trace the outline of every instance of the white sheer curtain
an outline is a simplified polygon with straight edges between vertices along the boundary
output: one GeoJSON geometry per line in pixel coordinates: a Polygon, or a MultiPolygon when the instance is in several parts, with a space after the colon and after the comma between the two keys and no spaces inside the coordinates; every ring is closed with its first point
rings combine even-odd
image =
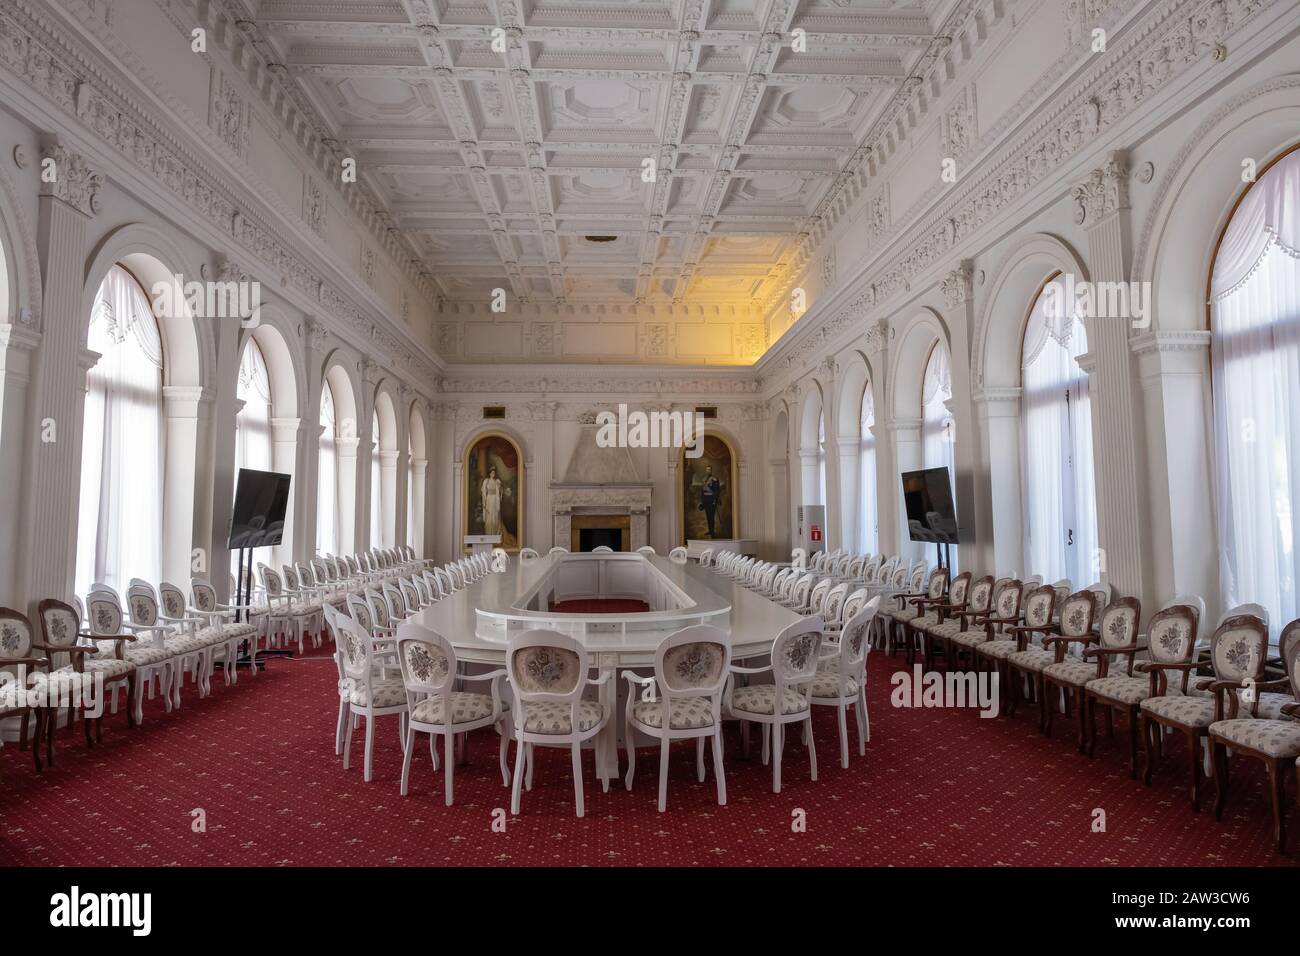
{"type": "MultiPolygon", "coordinates": [[[[263,471],[272,471],[271,400],[269,376],[263,354],[254,339],[249,339],[242,354],[238,374],[237,397],[243,404],[236,416],[236,443],[235,470],[233,487],[237,489],[239,469],[244,468],[263,471]]],[[[238,551],[230,554],[232,574],[238,574],[238,551]]]]}
{"type": "Polygon", "coordinates": [[[383,548],[382,510],[380,448],[380,427],[377,412],[372,416],[371,474],[370,543],[372,548],[383,548]]]}
{"type": "Polygon", "coordinates": [[[1300,495],[1300,312],[1300,151],[1292,151],[1273,166],[1243,197],[1221,242],[1211,282],[1212,364],[1222,601],[1226,607],[1245,602],[1259,602],[1269,609],[1274,641],[1283,625],[1297,617],[1296,502],[1300,495]]]}
{"type": "Polygon", "coordinates": [[[123,267],[113,266],[104,279],[93,306],[87,345],[102,356],[87,375],[75,579],[76,594],[85,595],[93,583],[104,582],[122,593],[133,576],[157,583],[161,580],[164,442],[162,386],[162,345],[159,330],[143,288],[123,267]]]}
{"type": "Polygon", "coordinates": [[[338,528],[340,524],[338,512],[338,470],[336,421],[335,408],[331,386],[326,381],[322,390],[319,421],[322,430],[319,440],[318,475],[318,503],[316,541],[317,554],[332,554],[338,552],[338,528]]]}
{"type": "Polygon", "coordinates": [[[868,380],[865,386],[862,400],[860,417],[859,492],[858,553],[875,553],[878,545],[875,439],[871,429],[874,425],[874,401],[871,384],[868,380]]]}
{"type": "Polygon", "coordinates": [[[1024,336],[1020,425],[1023,499],[1023,552],[1027,574],[1041,574],[1048,582],[1068,577],[1078,589],[1096,581],[1101,573],[1097,556],[1097,523],[1088,378],[1075,361],[1087,351],[1086,331],[1075,313],[1063,317],[1058,308],[1064,297],[1044,289],[1034,304],[1024,336]]]}
{"type": "MultiPolygon", "coordinates": [[[[953,497],[954,515],[956,511],[955,486],[955,427],[953,417],[946,403],[952,398],[951,374],[949,356],[940,342],[932,349],[924,375],[922,393],[922,467],[926,469],[944,467],[948,470],[950,492],[953,497]]],[[[957,547],[951,547],[949,558],[953,574],[957,571],[957,547]]]]}

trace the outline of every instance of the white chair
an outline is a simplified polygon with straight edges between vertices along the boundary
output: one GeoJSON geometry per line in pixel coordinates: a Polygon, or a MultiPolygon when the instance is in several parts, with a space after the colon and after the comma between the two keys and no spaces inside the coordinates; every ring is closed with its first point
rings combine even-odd
{"type": "Polygon", "coordinates": [[[321,603],[302,603],[286,592],[279,574],[264,564],[259,563],[257,567],[268,606],[268,635],[273,638],[281,633],[291,642],[297,640],[300,655],[304,652],[305,636],[310,629],[319,630],[322,618],[321,603]]]}
{"type": "Polygon", "coordinates": [[[86,600],[88,614],[86,620],[91,640],[110,640],[130,630],[136,638],[123,649],[123,657],[136,666],[136,681],[132,700],[128,702],[137,726],[143,722],[143,701],[145,692],[151,700],[155,692],[155,680],[166,711],[173,710],[173,667],[177,666],[173,653],[163,645],[164,630],[125,625],[122,610],[115,592],[105,588],[91,591],[86,600]]]}
{"type": "Polygon", "coordinates": [[[500,766],[504,787],[510,784],[507,755],[511,732],[509,712],[502,700],[500,682],[506,675],[504,668],[473,675],[459,673],[454,649],[440,634],[408,621],[398,631],[398,657],[407,699],[408,711],[400,792],[403,797],[409,793],[409,775],[416,733],[428,733],[430,738],[430,750],[435,772],[438,768],[438,756],[434,738],[440,734],[444,739],[445,761],[444,791],[446,806],[453,803],[454,742],[456,738],[483,727],[494,726],[500,736],[500,766]],[[489,682],[488,693],[459,692],[454,689],[458,681],[489,682]]]}
{"type": "Polygon", "coordinates": [[[528,563],[539,558],[540,557],[539,552],[531,548],[522,548],[519,553],[519,559],[521,563],[528,563]]]}
{"type": "Polygon", "coordinates": [[[569,549],[559,546],[555,546],[548,550],[548,555],[565,554],[570,553],[569,549]]]}
{"type": "Polygon", "coordinates": [[[246,623],[254,632],[247,637],[250,662],[249,674],[257,675],[256,659],[259,640],[269,645],[269,613],[266,607],[252,604],[238,605],[218,602],[215,589],[206,579],[196,577],[191,579],[190,605],[186,612],[206,618],[210,625],[222,622],[224,628],[235,627],[232,623],[240,610],[245,613],[246,623]]]}
{"type": "Polygon", "coordinates": [[[592,553],[601,553],[599,554],[613,553],[613,549],[607,546],[601,545],[593,548],[592,553]]]}
{"type": "Polygon", "coordinates": [[[669,554],[669,560],[676,564],[686,564],[688,559],[688,552],[685,547],[680,546],[672,548],[669,554]]]}
{"type": "Polygon", "coordinates": [[[846,711],[849,706],[854,708],[858,734],[860,756],[865,756],[865,744],[869,739],[869,722],[866,692],[866,677],[867,657],[870,651],[869,633],[880,601],[879,596],[872,598],[845,623],[838,642],[827,646],[829,652],[819,662],[817,675],[810,686],[810,703],[815,706],[829,706],[837,708],[842,768],[848,768],[849,758],[846,711]]]}
{"type": "Polygon", "coordinates": [[[346,735],[343,741],[344,768],[349,769],[351,739],[357,717],[366,719],[366,734],[363,778],[366,783],[372,781],[374,725],[377,718],[397,714],[399,721],[399,737],[404,747],[406,739],[406,717],[408,709],[405,687],[401,678],[382,676],[376,673],[377,658],[381,656],[375,642],[357,621],[336,612],[330,608],[338,653],[342,655],[344,690],[347,696],[340,713],[340,726],[346,726],[346,735]]]}
{"type": "Polygon", "coordinates": [[[657,554],[655,550],[652,546],[646,545],[637,548],[635,552],[647,556],[653,556],[657,554]]]}
{"type": "MultiPolygon", "coordinates": [[[[511,805],[512,814],[519,814],[525,755],[536,745],[571,748],[576,816],[583,817],[585,812],[582,776],[582,743],[601,733],[611,716],[611,710],[597,702],[584,699],[586,687],[606,683],[613,675],[608,671],[595,680],[588,676],[591,667],[585,646],[572,637],[551,630],[533,629],[520,634],[510,640],[507,652],[507,675],[515,698],[514,728],[517,745],[511,805]]],[[[531,791],[533,760],[529,757],[527,787],[531,791]]]]}
{"type": "Polygon", "coordinates": [[[666,808],[668,762],[670,745],[672,740],[696,738],[697,779],[702,783],[705,778],[705,739],[711,737],[719,806],[727,803],[721,732],[721,700],[729,674],[731,650],[727,633],[712,625],[695,625],[678,631],[663,640],[656,651],[654,677],[640,677],[632,671],[623,671],[623,676],[631,685],[626,702],[625,733],[629,764],[625,780],[626,788],[631,791],[636,761],[635,732],[660,739],[660,766],[658,810],[663,813],[666,808]],[[640,695],[637,691],[638,685],[645,689],[640,695]]]}
{"type": "Polygon", "coordinates": [[[699,564],[704,567],[711,567],[714,563],[714,552],[711,548],[702,550],[699,559],[699,564]]]}
{"type": "MultiPolygon", "coordinates": [[[[208,674],[211,667],[213,641],[210,635],[201,635],[195,622],[191,621],[178,625],[160,623],[157,599],[151,586],[145,583],[135,583],[128,588],[127,603],[130,623],[123,623],[122,627],[130,631],[151,633],[156,647],[159,642],[173,657],[171,694],[173,706],[179,710],[185,673],[190,671],[201,698],[206,697],[209,689],[208,674]]],[[[94,605],[97,594],[93,593],[87,602],[94,605]]]]}
{"type": "Polygon", "coordinates": [[[805,729],[805,739],[809,754],[811,781],[817,780],[816,756],[811,721],[811,706],[807,691],[817,675],[822,639],[823,621],[814,616],[787,626],[773,642],[769,664],[756,668],[730,666],[731,674],[751,675],[769,672],[773,675],[773,683],[731,687],[726,696],[728,716],[744,721],[759,723],[763,728],[763,760],[767,762],[770,742],[773,771],[773,793],[779,793],[781,788],[781,765],[785,724],[802,723],[805,729]]]}
{"type": "Polygon", "coordinates": [[[208,678],[220,659],[223,669],[223,678],[227,686],[237,682],[236,666],[239,645],[244,638],[253,636],[256,632],[253,625],[229,623],[221,616],[201,614],[187,607],[184,594],[178,587],[167,582],[161,582],[159,590],[162,612],[159,617],[163,622],[205,637],[210,641],[211,653],[208,678]]]}

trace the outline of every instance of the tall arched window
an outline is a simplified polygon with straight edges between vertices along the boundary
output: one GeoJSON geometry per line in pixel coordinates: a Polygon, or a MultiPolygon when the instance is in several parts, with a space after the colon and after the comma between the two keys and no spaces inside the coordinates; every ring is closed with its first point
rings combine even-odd
{"type": "MultiPolygon", "coordinates": [[[[262,471],[272,471],[271,404],[270,381],[264,357],[255,339],[250,338],[243,351],[238,373],[237,396],[242,405],[236,416],[236,443],[235,470],[233,487],[237,489],[239,469],[243,468],[262,471]]],[[[231,551],[231,573],[238,573],[238,552],[231,551]]]]}
{"type": "Polygon", "coordinates": [[[318,554],[333,554],[339,550],[338,530],[340,525],[339,511],[336,409],[332,387],[327,380],[322,390],[319,418],[321,433],[319,440],[316,548],[318,554]]]}
{"type": "Polygon", "coordinates": [[[1268,608],[1274,639],[1283,624],[1297,617],[1296,503],[1300,490],[1300,150],[1293,150],[1275,163],[1243,196],[1221,239],[1210,282],[1211,341],[1221,582],[1224,607],[1255,601],[1268,608]]]}
{"type": "Polygon", "coordinates": [[[828,506],[827,491],[827,462],[825,428],[825,414],[823,410],[819,412],[818,423],[817,448],[818,502],[824,506],[828,506]]]}
{"type": "Polygon", "coordinates": [[[1062,286],[1050,281],[1034,302],[1025,331],[1022,354],[1021,433],[1021,463],[1024,489],[1023,506],[1024,552],[1027,573],[1041,574],[1047,582],[1067,578],[1079,588],[1097,581],[1100,571],[1097,548],[1097,523],[1088,378],[1075,360],[1087,351],[1086,330],[1074,311],[1065,312],[1062,286]]]}
{"type": "MultiPolygon", "coordinates": [[[[944,467],[948,470],[950,492],[953,497],[954,515],[956,508],[955,470],[955,424],[947,403],[952,397],[951,375],[949,357],[941,341],[932,348],[923,379],[922,396],[922,467],[926,469],[944,467]]],[[[957,548],[950,548],[949,559],[954,574],[957,567],[957,548]]]]}
{"type": "Polygon", "coordinates": [[[164,441],[162,398],[163,349],[159,328],[144,290],[130,273],[117,264],[110,269],[98,291],[92,310],[87,347],[102,356],[88,373],[84,422],[75,586],[77,594],[86,594],[93,583],[104,582],[122,593],[133,576],[157,583],[162,576],[162,540],[164,441]]]}
{"type": "Polygon", "coordinates": [[[383,522],[380,451],[380,425],[377,411],[372,417],[371,454],[371,465],[370,547],[375,548],[383,548],[383,522]]]}
{"type": "Polygon", "coordinates": [[[859,495],[859,530],[858,553],[875,553],[878,545],[876,482],[875,440],[872,430],[874,423],[874,402],[870,380],[864,386],[860,414],[859,495]]]}

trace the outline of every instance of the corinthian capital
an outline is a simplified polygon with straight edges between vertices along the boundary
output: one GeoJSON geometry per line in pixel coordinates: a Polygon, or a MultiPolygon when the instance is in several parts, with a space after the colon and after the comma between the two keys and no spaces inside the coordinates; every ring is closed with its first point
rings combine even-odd
{"type": "Polygon", "coordinates": [[[941,284],[946,305],[950,308],[954,308],[963,303],[970,301],[973,296],[972,273],[971,263],[967,260],[963,260],[956,269],[949,272],[943,279],[941,284]]]}
{"type": "Polygon", "coordinates": [[[1102,166],[1091,171],[1086,178],[1072,186],[1072,199],[1075,205],[1074,219],[1077,224],[1096,225],[1119,210],[1129,207],[1128,184],[1129,169],[1123,152],[1111,152],[1102,166]]]}
{"type": "Polygon", "coordinates": [[[99,209],[98,191],[103,187],[104,175],[90,166],[80,154],[72,152],[56,142],[49,142],[42,145],[42,177],[41,195],[58,199],[88,216],[93,216],[99,209]]]}

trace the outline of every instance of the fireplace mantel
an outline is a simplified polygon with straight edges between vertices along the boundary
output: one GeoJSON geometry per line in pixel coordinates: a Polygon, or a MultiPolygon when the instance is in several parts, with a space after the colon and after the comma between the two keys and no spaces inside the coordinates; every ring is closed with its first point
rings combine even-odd
{"type": "Polygon", "coordinates": [[[653,481],[598,483],[565,481],[550,483],[554,544],[569,548],[572,537],[572,515],[579,514],[630,515],[630,546],[632,550],[648,544],[648,519],[652,501],[653,481]]]}

